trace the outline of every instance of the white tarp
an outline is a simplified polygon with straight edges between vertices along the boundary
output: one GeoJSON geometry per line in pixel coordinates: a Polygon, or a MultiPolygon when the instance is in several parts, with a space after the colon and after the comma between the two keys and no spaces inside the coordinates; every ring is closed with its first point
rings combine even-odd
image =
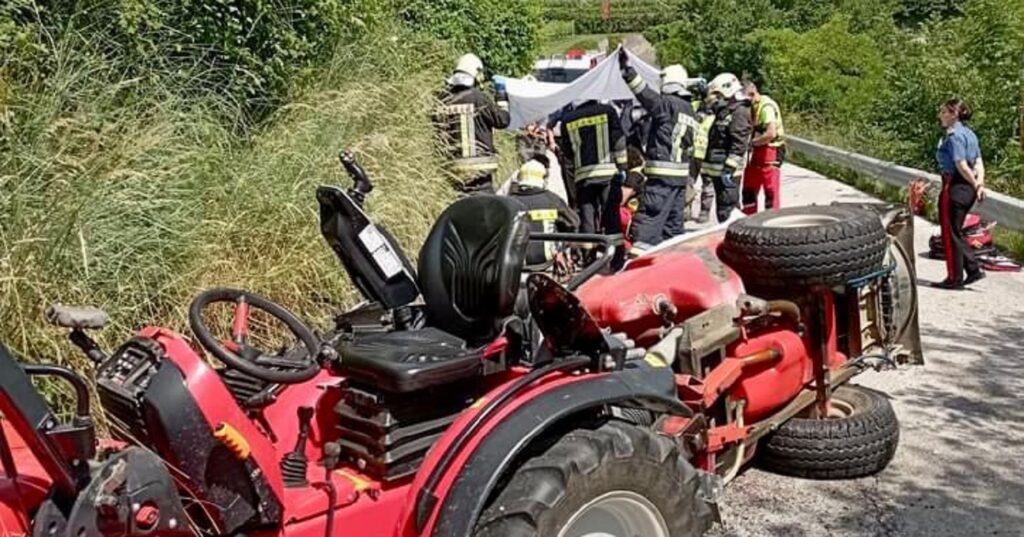
{"type": "MultiPolygon", "coordinates": [[[[626,83],[622,79],[618,63],[618,48],[596,66],[579,78],[568,84],[553,83],[503,77],[495,77],[504,81],[509,98],[511,121],[509,130],[520,129],[530,123],[544,119],[568,104],[592,99],[609,100],[632,99],[633,95],[626,83]]],[[[637,72],[642,77],[654,88],[660,88],[660,70],[644,62],[627,50],[631,64],[637,72]]]]}

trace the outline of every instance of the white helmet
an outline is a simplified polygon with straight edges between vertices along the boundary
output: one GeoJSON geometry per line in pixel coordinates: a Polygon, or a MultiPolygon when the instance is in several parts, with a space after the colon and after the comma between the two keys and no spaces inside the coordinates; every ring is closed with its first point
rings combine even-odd
{"type": "Polygon", "coordinates": [[[661,72],[662,82],[663,84],[672,83],[683,85],[687,84],[688,74],[685,68],[677,63],[666,67],[661,72]]]}
{"type": "Polygon", "coordinates": [[[458,59],[455,69],[455,72],[459,72],[467,74],[471,76],[475,79],[479,79],[483,74],[484,65],[480,58],[474,54],[470,53],[462,56],[458,59]]]}
{"type": "Polygon", "coordinates": [[[544,164],[532,158],[521,166],[517,178],[517,184],[537,188],[546,188],[547,178],[547,169],[544,164]]]}
{"type": "Polygon", "coordinates": [[[708,85],[708,94],[712,94],[716,93],[721,95],[727,99],[731,99],[742,100],[746,98],[745,94],[742,90],[741,84],[738,78],[733,73],[722,73],[713,78],[708,85]]]}

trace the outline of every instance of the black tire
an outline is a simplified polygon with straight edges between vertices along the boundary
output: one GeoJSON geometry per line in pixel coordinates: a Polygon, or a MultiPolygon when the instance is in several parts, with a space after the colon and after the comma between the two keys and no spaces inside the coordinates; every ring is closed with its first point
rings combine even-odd
{"type": "Polygon", "coordinates": [[[515,470],[478,520],[474,537],[555,537],[576,512],[593,500],[612,492],[625,491],[637,494],[656,507],[672,537],[702,536],[712,522],[711,510],[705,501],[698,496],[699,480],[696,470],[683,458],[674,443],[649,429],[618,421],[609,421],[593,429],[581,428],[572,430],[553,443],[549,448],[527,460],[515,470]]]}
{"type": "Polygon", "coordinates": [[[786,475],[815,479],[841,479],[862,477],[874,474],[885,468],[894,457],[899,442],[899,424],[891,404],[883,394],[858,386],[841,386],[833,392],[833,401],[848,408],[848,414],[840,418],[819,419],[794,418],[785,423],[759,446],[760,464],[767,469],[786,475]]]}
{"type": "Polygon", "coordinates": [[[729,226],[721,251],[722,260],[736,270],[747,286],[753,289],[778,289],[796,286],[824,285],[835,286],[880,270],[890,241],[877,213],[859,207],[843,206],[805,206],[766,211],[735,222],[729,226]]]}

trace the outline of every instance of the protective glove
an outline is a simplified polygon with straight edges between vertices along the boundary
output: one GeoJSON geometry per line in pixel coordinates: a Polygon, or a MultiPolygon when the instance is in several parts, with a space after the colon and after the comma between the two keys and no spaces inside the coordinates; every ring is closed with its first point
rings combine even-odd
{"type": "Polygon", "coordinates": [[[493,85],[497,93],[502,93],[506,92],[506,80],[495,77],[492,80],[493,85]]]}
{"type": "Polygon", "coordinates": [[[620,48],[618,55],[618,62],[621,70],[629,67],[629,57],[627,52],[625,48],[620,48]]]}
{"type": "Polygon", "coordinates": [[[628,173],[624,170],[617,170],[617,171],[613,179],[613,185],[617,187],[621,187],[625,182],[628,173]]]}
{"type": "Polygon", "coordinates": [[[727,168],[723,172],[721,178],[723,185],[727,188],[732,188],[737,186],[734,180],[734,170],[727,168]]]}

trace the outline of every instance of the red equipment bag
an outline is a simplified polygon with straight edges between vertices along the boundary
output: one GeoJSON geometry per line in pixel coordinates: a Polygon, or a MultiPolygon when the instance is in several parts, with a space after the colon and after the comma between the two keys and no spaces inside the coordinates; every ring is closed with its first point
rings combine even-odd
{"type": "MultiPolygon", "coordinates": [[[[965,219],[964,230],[968,244],[977,251],[987,248],[991,248],[993,243],[993,235],[992,231],[996,223],[986,221],[979,215],[975,213],[969,213],[965,219]]],[[[937,259],[944,259],[944,246],[940,230],[930,237],[929,243],[930,257],[937,259]]]]}

